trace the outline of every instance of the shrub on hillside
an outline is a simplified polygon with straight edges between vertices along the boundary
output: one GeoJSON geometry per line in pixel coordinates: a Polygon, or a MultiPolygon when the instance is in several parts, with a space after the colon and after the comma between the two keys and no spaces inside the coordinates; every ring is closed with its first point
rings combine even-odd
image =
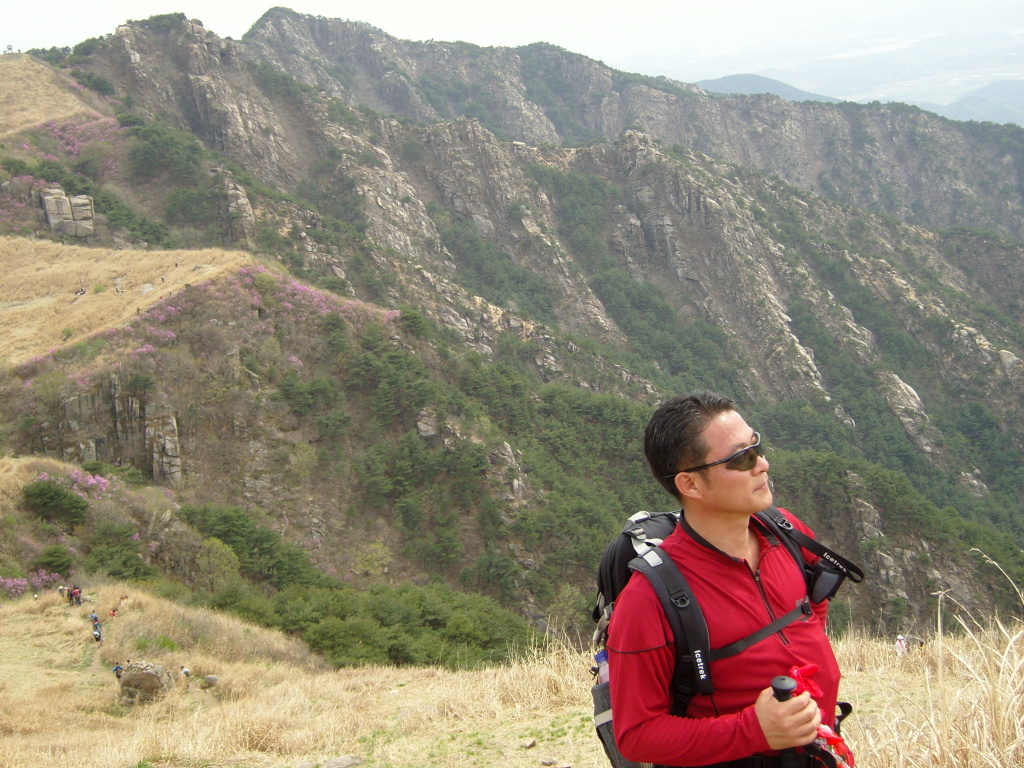
{"type": "Polygon", "coordinates": [[[101,95],[105,95],[109,96],[115,94],[115,88],[112,82],[108,79],[98,74],[81,70],[73,70],[72,75],[78,83],[88,88],[101,95]]]}
{"type": "Polygon", "coordinates": [[[4,590],[10,598],[18,598],[25,594],[30,586],[37,592],[46,589],[51,589],[62,581],[61,574],[49,572],[44,569],[40,569],[26,577],[0,577],[0,590],[4,590]]]}
{"type": "Polygon", "coordinates": [[[45,479],[32,482],[23,488],[24,501],[29,510],[47,521],[66,524],[71,526],[83,523],[87,518],[89,506],[87,500],[66,489],[53,480],[45,479]]]}
{"type": "Polygon", "coordinates": [[[82,468],[86,473],[90,473],[95,476],[116,477],[128,485],[139,486],[146,484],[146,478],[138,468],[132,465],[123,465],[117,466],[100,461],[90,461],[82,463],[82,468]]]}
{"type": "Polygon", "coordinates": [[[88,541],[88,553],[85,559],[85,567],[91,571],[102,571],[115,578],[133,580],[143,579],[156,574],[156,569],[142,561],[139,550],[139,535],[131,523],[103,522],[95,526],[88,541]]]}
{"type": "Polygon", "coordinates": [[[73,50],[69,46],[59,47],[54,46],[48,49],[42,49],[36,48],[27,50],[26,53],[55,66],[58,66],[64,62],[73,50]]]}
{"type": "Polygon", "coordinates": [[[156,32],[166,33],[171,32],[178,28],[187,21],[186,14],[179,12],[160,14],[154,15],[142,20],[133,23],[137,24],[141,28],[156,32]]]}
{"type": "Polygon", "coordinates": [[[512,649],[529,646],[534,640],[526,621],[488,597],[458,592],[438,583],[427,587],[379,584],[361,592],[347,586],[312,588],[292,587],[279,593],[274,599],[278,625],[287,632],[298,632],[313,649],[323,654],[337,667],[364,664],[436,664],[451,668],[472,668],[491,662],[506,660],[512,649]]]}
{"type": "Polygon", "coordinates": [[[129,160],[132,173],[137,179],[148,179],[164,175],[173,181],[184,184],[193,184],[198,182],[203,151],[202,146],[193,135],[174,129],[164,123],[155,122],[145,126],[132,129],[138,142],[129,150],[129,160]]]}
{"type": "Polygon", "coordinates": [[[146,121],[144,117],[136,113],[128,111],[119,111],[115,113],[115,115],[117,121],[120,126],[126,128],[136,127],[144,125],[146,121]]]}
{"type": "Polygon", "coordinates": [[[168,221],[178,224],[195,225],[203,225],[216,222],[220,216],[224,201],[224,195],[217,190],[192,187],[173,190],[168,196],[165,210],[168,221]]]}
{"type": "Polygon", "coordinates": [[[214,537],[230,547],[238,558],[240,572],[250,579],[280,587],[290,584],[315,584],[323,581],[324,577],[313,567],[304,551],[296,545],[283,540],[279,534],[256,522],[251,515],[238,507],[226,505],[204,505],[199,507],[183,506],[181,510],[183,517],[206,537],[214,537]]]}
{"type": "Polygon", "coordinates": [[[84,58],[96,53],[103,45],[104,41],[101,37],[95,37],[84,40],[76,45],[72,49],[72,53],[75,57],[84,58]]]}
{"type": "Polygon", "coordinates": [[[73,558],[67,547],[60,545],[52,545],[45,548],[42,553],[37,559],[35,564],[36,568],[43,571],[56,573],[66,578],[70,575],[73,565],[73,558]]]}

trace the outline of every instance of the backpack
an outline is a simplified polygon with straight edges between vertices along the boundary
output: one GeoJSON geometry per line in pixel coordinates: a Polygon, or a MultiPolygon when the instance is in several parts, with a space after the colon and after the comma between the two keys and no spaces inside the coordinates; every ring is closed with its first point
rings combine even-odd
{"type": "MultiPolygon", "coordinates": [[[[636,570],[645,575],[658,597],[675,638],[676,660],[671,686],[673,694],[672,715],[684,716],[693,693],[711,695],[714,691],[709,662],[737,654],[811,613],[811,604],[832,598],[846,577],[859,584],[865,576],[860,568],[800,531],[774,505],[753,516],[769,539],[775,538],[788,550],[804,575],[807,586],[807,598],[793,610],[754,633],[726,647],[712,650],[703,614],[685,579],[669,556],[660,549],[660,544],[678,525],[680,512],[652,513],[641,511],[631,516],[621,533],[609,543],[601,557],[597,573],[598,595],[592,616],[597,624],[592,643],[600,650],[595,657],[597,682],[592,688],[595,728],[613,768],[640,768],[640,764],[627,761],[618,751],[614,738],[605,646],[614,602],[636,570]],[[815,564],[807,563],[802,555],[804,549],[819,557],[815,564]]],[[[853,708],[841,702],[841,714],[836,721],[837,733],[841,721],[853,708]]]]}

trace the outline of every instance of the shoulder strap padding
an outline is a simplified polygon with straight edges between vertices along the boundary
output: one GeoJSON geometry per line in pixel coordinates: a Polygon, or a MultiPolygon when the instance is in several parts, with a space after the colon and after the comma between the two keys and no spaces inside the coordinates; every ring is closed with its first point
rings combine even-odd
{"type": "Polygon", "coordinates": [[[628,567],[644,574],[658,597],[673,633],[676,653],[676,659],[672,687],[674,694],[673,714],[683,715],[689,700],[696,691],[708,696],[713,693],[710,671],[711,652],[708,632],[703,613],[685,579],[669,556],[658,547],[652,547],[646,555],[634,559],[628,567]]]}

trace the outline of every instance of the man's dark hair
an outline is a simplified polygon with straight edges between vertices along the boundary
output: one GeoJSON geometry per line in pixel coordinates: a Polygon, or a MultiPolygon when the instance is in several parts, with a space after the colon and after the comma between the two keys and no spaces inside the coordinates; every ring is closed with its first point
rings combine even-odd
{"type": "Polygon", "coordinates": [[[708,449],[703,433],[706,426],[717,415],[726,411],[736,410],[735,402],[727,396],[707,390],[699,390],[686,395],[677,396],[660,405],[649,421],[644,433],[644,447],[645,455],[655,479],[672,495],[680,498],[673,479],[669,477],[683,468],[700,465],[704,462],[708,449]]]}

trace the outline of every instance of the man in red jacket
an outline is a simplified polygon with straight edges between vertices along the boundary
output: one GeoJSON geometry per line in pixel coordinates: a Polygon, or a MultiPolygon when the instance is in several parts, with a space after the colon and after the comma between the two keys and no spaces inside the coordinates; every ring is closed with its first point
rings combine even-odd
{"type": "MultiPolygon", "coordinates": [[[[733,768],[777,768],[815,765],[808,756],[779,751],[812,743],[820,722],[833,726],[840,673],[824,628],[828,601],[812,605],[811,615],[788,626],[736,655],[711,662],[712,696],[694,695],[683,718],[669,714],[674,699],[670,684],[676,659],[671,628],[648,580],[636,574],[617,598],[610,625],[608,644],[615,737],[621,754],[630,760],[664,766],[709,766],[719,764],[733,768]],[[813,679],[823,692],[815,702],[807,691],[783,703],[772,697],[771,678],[811,664],[819,668],[813,679]]],[[[707,623],[712,649],[722,648],[761,629],[792,610],[808,593],[803,575],[784,545],[767,533],[751,515],[772,505],[772,492],[758,434],[744,420],[729,397],[704,391],[668,400],[656,411],[645,430],[645,454],[654,475],[684,507],[680,524],[662,545],[689,583],[707,623]]],[[[781,510],[794,526],[810,536],[812,531],[786,511],[781,510]]]]}

